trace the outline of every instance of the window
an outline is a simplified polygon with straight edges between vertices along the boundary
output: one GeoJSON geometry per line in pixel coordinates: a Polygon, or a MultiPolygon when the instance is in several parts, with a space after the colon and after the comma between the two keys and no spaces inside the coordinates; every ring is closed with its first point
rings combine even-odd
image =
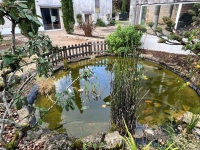
{"type": "Polygon", "coordinates": [[[47,30],[61,29],[61,26],[59,16],[59,9],[57,8],[41,8],[42,19],[43,21],[44,29],[47,30]]]}
{"type": "Polygon", "coordinates": [[[100,7],[99,0],[95,0],[95,11],[96,13],[100,13],[100,7]]]}

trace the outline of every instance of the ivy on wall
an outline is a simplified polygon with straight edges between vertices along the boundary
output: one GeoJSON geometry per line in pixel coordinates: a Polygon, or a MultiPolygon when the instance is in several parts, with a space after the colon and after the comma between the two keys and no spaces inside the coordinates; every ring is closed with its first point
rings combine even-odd
{"type": "Polygon", "coordinates": [[[72,33],[74,30],[74,23],[75,25],[74,15],[73,4],[72,0],[61,0],[62,7],[63,19],[64,26],[67,33],[72,33]]]}

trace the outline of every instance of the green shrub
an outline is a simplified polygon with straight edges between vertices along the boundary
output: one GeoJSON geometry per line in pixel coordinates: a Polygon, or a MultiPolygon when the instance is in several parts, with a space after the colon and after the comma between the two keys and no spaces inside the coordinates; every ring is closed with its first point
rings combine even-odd
{"type": "Polygon", "coordinates": [[[3,39],[3,37],[0,31],[0,43],[3,39]]]}
{"type": "Polygon", "coordinates": [[[77,21],[79,25],[79,27],[82,23],[82,15],[81,14],[77,14],[76,17],[77,21]]]}
{"type": "Polygon", "coordinates": [[[135,30],[134,27],[135,26],[128,26],[122,29],[121,26],[118,26],[116,31],[108,36],[106,39],[107,45],[108,43],[108,48],[109,52],[117,54],[131,53],[132,49],[136,49],[137,47],[141,45],[140,38],[141,40],[142,33],[135,30]]]}
{"type": "Polygon", "coordinates": [[[114,26],[116,24],[115,20],[110,20],[110,23],[108,23],[112,26],[114,26]]]}
{"type": "Polygon", "coordinates": [[[96,22],[96,26],[103,27],[107,26],[106,25],[104,21],[102,19],[98,18],[96,22]]]}

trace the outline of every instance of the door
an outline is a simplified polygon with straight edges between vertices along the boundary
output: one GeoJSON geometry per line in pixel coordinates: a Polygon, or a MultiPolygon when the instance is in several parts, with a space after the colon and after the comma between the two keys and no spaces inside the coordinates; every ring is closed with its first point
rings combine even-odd
{"type": "Polygon", "coordinates": [[[60,19],[59,14],[59,10],[56,8],[41,8],[41,12],[43,21],[44,29],[47,30],[61,29],[60,19]]]}

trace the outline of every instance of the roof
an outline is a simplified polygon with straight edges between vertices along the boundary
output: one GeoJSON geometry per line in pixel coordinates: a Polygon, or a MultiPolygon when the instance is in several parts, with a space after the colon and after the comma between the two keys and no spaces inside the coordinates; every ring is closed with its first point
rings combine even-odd
{"type": "Polygon", "coordinates": [[[186,2],[200,2],[199,0],[137,0],[137,4],[164,4],[165,2],[165,4],[169,3],[173,3],[186,2]]]}
{"type": "Polygon", "coordinates": [[[61,6],[62,5],[56,4],[57,5],[53,4],[37,4],[41,7],[54,8],[60,8],[61,6]]]}

